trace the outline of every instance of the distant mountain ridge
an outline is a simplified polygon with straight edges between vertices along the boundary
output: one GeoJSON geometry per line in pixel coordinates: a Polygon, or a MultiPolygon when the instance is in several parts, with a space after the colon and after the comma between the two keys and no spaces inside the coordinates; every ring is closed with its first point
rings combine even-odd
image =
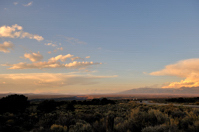
{"type": "Polygon", "coordinates": [[[128,90],[118,93],[119,94],[198,94],[199,96],[199,87],[194,87],[190,88],[186,87],[181,87],[183,88],[139,88],[128,90]]]}
{"type": "Polygon", "coordinates": [[[56,93],[54,94],[50,93],[42,94],[26,93],[3,93],[5,94],[0,94],[0,99],[3,97],[5,97],[9,95],[17,94],[21,95],[21,94],[29,98],[27,99],[30,100],[43,100],[47,99],[62,100],[84,100],[88,98],[85,97],[76,95],[72,95],[56,94],[56,93]]]}
{"type": "MultiPolygon", "coordinates": [[[[171,97],[199,97],[199,87],[194,87],[190,88],[186,87],[181,87],[183,88],[137,88],[124,91],[117,93],[98,94],[90,94],[72,95],[62,94],[44,93],[40,94],[28,93],[20,93],[28,97],[29,100],[42,100],[46,99],[63,100],[83,100],[97,98],[102,98],[102,97],[114,99],[129,98],[135,97],[138,98],[161,98],[166,97],[164,98],[171,97]]],[[[19,93],[0,93],[0,99],[3,97],[5,97],[12,94],[21,94],[19,93]]]]}

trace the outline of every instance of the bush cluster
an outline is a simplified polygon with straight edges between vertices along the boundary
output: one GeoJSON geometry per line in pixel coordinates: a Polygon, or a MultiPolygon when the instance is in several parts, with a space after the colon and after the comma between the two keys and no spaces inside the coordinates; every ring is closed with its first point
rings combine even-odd
{"type": "Polygon", "coordinates": [[[0,132],[28,132],[26,131],[34,132],[199,132],[199,109],[195,109],[186,107],[169,105],[160,106],[156,105],[151,105],[141,104],[133,101],[115,100],[101,99],[97,99],[82,101],[59,101],[49,100],[34,102],[29,102],[25,96],[21,95],[10,95],[10,96],[0,99],[0,104],[1,108],[0,115],[0,132]]]}

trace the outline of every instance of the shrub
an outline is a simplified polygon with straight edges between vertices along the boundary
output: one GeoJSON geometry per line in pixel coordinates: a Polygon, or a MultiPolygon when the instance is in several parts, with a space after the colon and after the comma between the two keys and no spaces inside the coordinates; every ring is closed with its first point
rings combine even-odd
{"type": "Polygon", "coordinates": [[[45,114],[40,118],[38,123],[37,124],[38,127],[42,127],[46,129],[47,128],[51,128],[49,127],[53,124],[55,124],[55,120],[57,119],[57,114],[55,113],[47,113],[45,114]]]}
{"type": "Polygon", "coordinates": [[[8,112],[15,113],[19,113],[17,112],[21,113],[24,112],[27,107],[28,107],[29,103],[28,99],[27,101],[28,98],[23,95],[19,95],[15,94],[16,95],[10,95],[6,97],[4,97],[1,99],[0,100],[0,105],[1,107],[0,112],[3,113],[8,112]]]}
{"type": "Polygon", "coordinates": [[[50,129],[52,132],[67,132],[67,126],[57,125],[58,124],[53,124],[50,129]]]}
{"type": "Polygon", "coordinates": [[[69,132],[91,132],[92,130],[92,128],[90,124],[84,121],[80,121],[78,122],[74,125],[70,126],[69,132]]]}
{"type": "Polygon", "coordinates": [[[149,121],[150,122],[152,126],[159,125],[164,123],[168,120],[168,116],[164,114],[158,110],[156,110],[152,109],[148,111],[148,115],[149,121]]]}
{"type": "Polygon", "coordinates": [[[46,100],[42,102],[38,105],[37,110],[38,110],[42,112],[47,113],[51,112],[56,109],[57,104],[56,103],[54,100],[46,100]]]}
{"type": "Polygon", "coordinates": [[[100,119],[100,120],[93,123],[93,126],[94,132],[105,132],[106,130],[105,119],[104,118],[100,119]]]}

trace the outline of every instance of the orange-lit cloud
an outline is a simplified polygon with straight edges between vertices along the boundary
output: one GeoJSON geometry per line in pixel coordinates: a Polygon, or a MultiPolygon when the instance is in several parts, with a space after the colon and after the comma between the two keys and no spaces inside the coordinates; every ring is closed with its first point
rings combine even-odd
{"type": "Polygon", "coordinates": [[[32,1],[26,4],[23,4],[23,6],[27,7],[32,5],[34,3],[32,1]]]}
{"type": "Polygon", "coordinates": [[[85,58],[90,58],[90,56],[86,56],[85,58]]]}
{"type": "Polygon", "coordinates": [[[15,25],[9,26],[5,26],[5,25],[1,27],[0,28],[0,37],[16,38],[25,38],[34,39],[38,41],[42,41],[44,39],[43,37],[36,34],[31,34],[27,32],[25,32],[23,31],[23,27],[16,24],[15,25]]]}
{"type": "Polygon", "coordinates": [[[65,49],[62,47],[56,49],[59,50],[63,51],[65,49]]]}
{"type": "Polygon", "coordinates": [[[50,58],[49,61],[56,61],[61,60],[63,62],[67,60],[67,58],[70,58],[74,56],[75,55],[68,54],[66,55],[59,55],[55,57],[50,58]]]}
{"type": "Polygon", "coordinates": [[[30,63],[22,62],[15,64],[2,64],[2,66],[7,66],[11,67],[7,69],[36,69],[51,68],[63,68],[64,66],[64,64],[60,64],[60,62],[47,61],[49,62],[43,61],[45,62],[40,62],[30,63]]]}
{"type": "Polygon", "coordinates": [[[65,67],[70,68],[80,69],[84,69],[91,65],[96,65],[101,64],[103,63],[93,63],[92,61],[90,62],[83,62],[85,61],[81,62],[73,61],[73,62],[65,65],[65,67]]]}
{"type": "Polygon", "coordinates": [[[35,69],[52,68],[64,68],[81,69],[85,69],[92,65],[97,65],[102,63],[95,62],[97,63],[89,62],[79,62],[75,61],[71,63],[67,63],[65,64],[60,62],[64,62],[68,59],[66,58],[70,58],[74,55],[69,54],[65,55],[59,55],[55,57],[50,58],[48,61],[47,61],[34,62],[34,61],[39,58],[37,58],[31,54],[32,55],[28,54],[26,58],[32,59],[33,63],[19,62],[21,63],[13,64],[2,64],[2,66],[7,66],[11,67],[7,69],[35,69]]]}
{"type": "MultiPolygon", "coordinates": [[[[65,49],[62,47],[58,48],[57,48],[53,50],[54,54],[55,53],[60,50],[61,51],[63,51],[65,49]]],[[[49,55],[50,53],[51,55],[52,51],[48,51],[49,55]]]]}
{"type": "Polygon", "coordinates": [[[48,51],[48,54],[51,54],[52,52],[53,51],[48,51]]]}
{"type": "Polygon", "coordinates": [[[5,25],[1,27],[0,28],[0,37],[7,37],[11,38],[20,37],[21,33],[20,31],[23,29],[22,27],[16,24],[15,25],[9,26],[5,26],[5,25]]]}
{"type": "Polygon", "coordinates": [[[80,75],[69,73],[70,74],[62,73],[23,73],[21,74],[0,74],[0,90],[1,92],[12,91],[24,92],[35,91],[39,90],[40,91],[51,91],[57,89],[55,90],[59,90],[64,88],[66,91],[68,87],[63,87],[65,86],[78,85],[82,85],[82,87],[85,85],[90,85],[98,83],[100,83],[100,79],[107,78],[114,78],[118,76],[105,76],[87,75],[80,75]]]}
{"type": "Polygon", "coordinates": [[[51,43],[45,43],[45,45],[49,46],[56,47],[57,45],[50,42],[51,43]]]}
{"type": "Polygon", "coordinates": [[[26,53],[25,52],[24,57],[28,59],[33,62],[39,61],[43,59],[43,57],[39,52],[37,53],[29,53],[31,54],[26,53]]]}
{"type": "Polygon", "coordinates": [[[0,44],[0,52],[2,52],[6,53],[10,52],[10,49],[13,49],[14,46],[12,42],[8,41],[6,41],[2,44],[0,44]]]}
{"type": "Polygon", "coordinates": [[[85,60],[83,58],[79,57],[74,57],[70,59],[73,61],[76,60],[85,60]]]}
{"type": "Polygon", "coordinates": [[[173,82],[168,85],[163,87],[164,88],[172,88],[189,87],[198,87],[199,85],[199,58],[194,58],[196,59],[189,59],[180,61],[174,64],[169,65],[165,66],[165,68],[159,71],[154,72],[150,73],[150,75],[161,76],[175,76],[183,78],[185,78],[186,79],[179,81],[181,82],[173,82]]]}

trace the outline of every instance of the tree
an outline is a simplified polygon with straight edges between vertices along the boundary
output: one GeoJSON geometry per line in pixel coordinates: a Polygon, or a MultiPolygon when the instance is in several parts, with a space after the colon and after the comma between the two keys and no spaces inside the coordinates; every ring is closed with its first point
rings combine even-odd
{"type": "Polygon", "coordinates": [[[51,112],[56,109],[57,105],[57,103],[53,100],[46,100],[42,102],[38,105],[37,109],[41,111],[42,112],[47,113],[51,112]]]}
{"type": "Polygon", "coordinates": [[[0,105],[1,107],[0,112],[3,113],[8,112],[13,113],[17,113],[24,112],[27,107],[28,105],[29,107],[29,101],[27,100],[28,98],[23,95],[19,95],[15,94],[13,95],[9,95],[6,97],[2,97],[4,98],[0,99],[0,105]]]}

